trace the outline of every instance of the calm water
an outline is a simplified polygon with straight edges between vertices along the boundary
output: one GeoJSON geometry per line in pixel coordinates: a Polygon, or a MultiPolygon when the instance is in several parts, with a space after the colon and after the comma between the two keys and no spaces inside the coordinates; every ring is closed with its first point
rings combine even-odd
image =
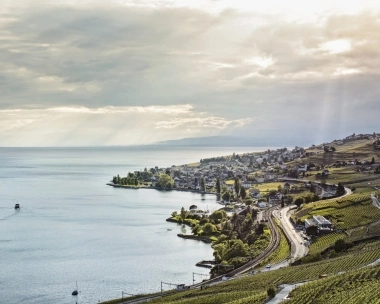
{"type": "MultiPolygon", "coordinates": [[[[162,167],[198,161],[202,158],[252,151],[263,150],[267,148],[244,148],[114,147],[110,148],[0,148],[0,295],[2,303],[86,303],[94,303],[121,296],[122,291],[133,294],[145,292],[155,292],[160,290],[161,282],[192,284],[193,272],[206,274],[209,270],[195,267],[197,261],[212,258],[212,250],[209,245],[197,241],[180,239],[175,235],[181,231],[181,226],[164,221],[172,211],[195,204],[202,208],[217,209],[216,196],[170,191],[116,189],[105,185],[116,174],[125,175],[130,171],[157,166],[162,167]],[[70,296],[77,280],[80,292],[78,298],[70,296]],[[16,202],[20,203],[22,209],[17,213],[13,208],[16,202]]],[[[195,275],[196,282],[201,281],[201,276],[195,275]]]]}

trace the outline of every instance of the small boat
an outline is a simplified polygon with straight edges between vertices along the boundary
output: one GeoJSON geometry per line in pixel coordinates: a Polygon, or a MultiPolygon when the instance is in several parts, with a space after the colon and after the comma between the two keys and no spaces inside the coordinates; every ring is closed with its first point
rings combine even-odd
{"type": "Polygon", "coordinates": [[[172,229],[170,228],[168,228],[167,231],[172,231],[172,229]]]}
{"type": "Polygon", "coordinates": [[[18,203],[16,203],[14,208],[16,209],[20,209],[20,204],[18,203]]]}
{"type": "Polygon", "coordinates": [[[72,293],[73,297],[74,296],[78,295],[78,286],[76,281],[76,288],[72,293]]]}

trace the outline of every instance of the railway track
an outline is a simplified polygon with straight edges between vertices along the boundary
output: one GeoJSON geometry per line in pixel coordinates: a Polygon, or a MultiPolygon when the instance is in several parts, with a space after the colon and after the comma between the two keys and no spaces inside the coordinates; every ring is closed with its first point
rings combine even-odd
{"type": "Polygon", "coordinates": [[[280,242],[280,234],[277,227],[275,222],[274,222],[272,217],[272,213],[275,208],[275,206],[266,210],[263,216],[268,219],[268,223],[271,234],[271,239],[269,244],[267,248],[258,256],[247,263],[238,268],[231,271],[225,274],[206,281],[207,282],[198,283],[190,286],[190,288],[198,288],[202,285],[206,285],[214,283],[221,281],[223,277],[227,277],[231,278],[235,276],[243,273],[255,267],[264,259],[271,255],[278,246],[280,242]]]}
{"type": "MultiPolygon", "coordinates": [[[[271,239],[269,244],[267,248],[258,256],[242,266],[227,273],[209,280],[189,286],[189,289],[196,289],[202,286],[211,284],[219,282],[223,280],[223,277],[231,278],[235,276],[243,273],[255,267],[264,259],[271,255],[275,251],[278,246],[280,242],[280,234],[275,222],[272,217],[272,212],[277,207],[273,207],[268,209],[264,213],[264,218],[268,219],[268,225],[271,232],[271,239]]],[[[123,302],[131,304],[134,303],[141,303],[179,292],[181,291],[171,290],[173,291],[168,291],[161,295],[157,295],[144,297],[139,299],[131,300],[123,302]]]]}

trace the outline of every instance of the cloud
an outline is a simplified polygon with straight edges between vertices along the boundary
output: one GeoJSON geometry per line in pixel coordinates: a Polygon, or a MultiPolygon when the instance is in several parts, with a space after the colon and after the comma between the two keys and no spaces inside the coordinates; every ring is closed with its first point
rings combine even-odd
{"type": "Polygon", "coordinates": [[[178,105],[174,106],[123,107],[111,106],[93,109],[85,107],[58,107],[43,109],[14,109],[0,110],[0,126],[1,142],[3,146],[11,146],[56,145],[60,146],[109,145],[147,144],[168,138],[181,138],[185,133],[189,136],[199,136],[206,132],[210,134],[217,134],[218,130],[227,129],[231,130],[238,129],[252,122],[251,118],[232,120],[211,116],[207,113],[194,110],[190,105],[178,105]]]}
{"type": "Polygon", "coordinates": [[[40,144],[73,144],[87,141],[91,144],[113,143],[128,144],[142,139],[146,142],[154,141],[157,134],[164,139],[204,135],[212,131],[214,135],[230,133],[262,136],[265,129],[265,136],[293,140],[294,136],[311,141],[331,136],[338,137],[347,133],[368,131],[376,128],[375,117],[379,95],[378,81],[380,68],[378,44],[380,37],[380,15],[377,8],[355,13],[314,13],[312,18],[304,18],[312,13],[290,17],[268,11],[264,7],[273,5],[273,1],[257,8],[243,0],[235,5],[230,1],[188,1],[113,1],[67,2],[38,2],[38,6],[22,1],[11,2],[0,11],[0,88],[2,95],[0,102],[0,142],[18,145],[17,140],[40,144]],[[131,129],[137,134],[135,139],[126,135],[131,129]],[[365,118],[365,122],[357,119],[357,112],[365,118]],[[102,123],[94,124],[94,117],[102,123]],[[298,132],[299,128],[308,132],[298,132]]]}

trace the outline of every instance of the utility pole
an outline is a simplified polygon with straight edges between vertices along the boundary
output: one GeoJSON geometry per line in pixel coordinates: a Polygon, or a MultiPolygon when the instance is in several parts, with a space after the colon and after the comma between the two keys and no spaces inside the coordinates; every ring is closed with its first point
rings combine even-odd
{"type": "Polygon", "coordinates": [[[123,291],[122,292],[122,300],[124,297],[124,295],[135,296],[137,295],[133,294],[127,293],[123,291]]]}
{"type": "Polygon", "coordinates": [[[206,276],[210,276],[208,274],[204,274],[198,273],[193,272],[193,286],[195,284],[195,280],[194,275],[206,276]]]}

